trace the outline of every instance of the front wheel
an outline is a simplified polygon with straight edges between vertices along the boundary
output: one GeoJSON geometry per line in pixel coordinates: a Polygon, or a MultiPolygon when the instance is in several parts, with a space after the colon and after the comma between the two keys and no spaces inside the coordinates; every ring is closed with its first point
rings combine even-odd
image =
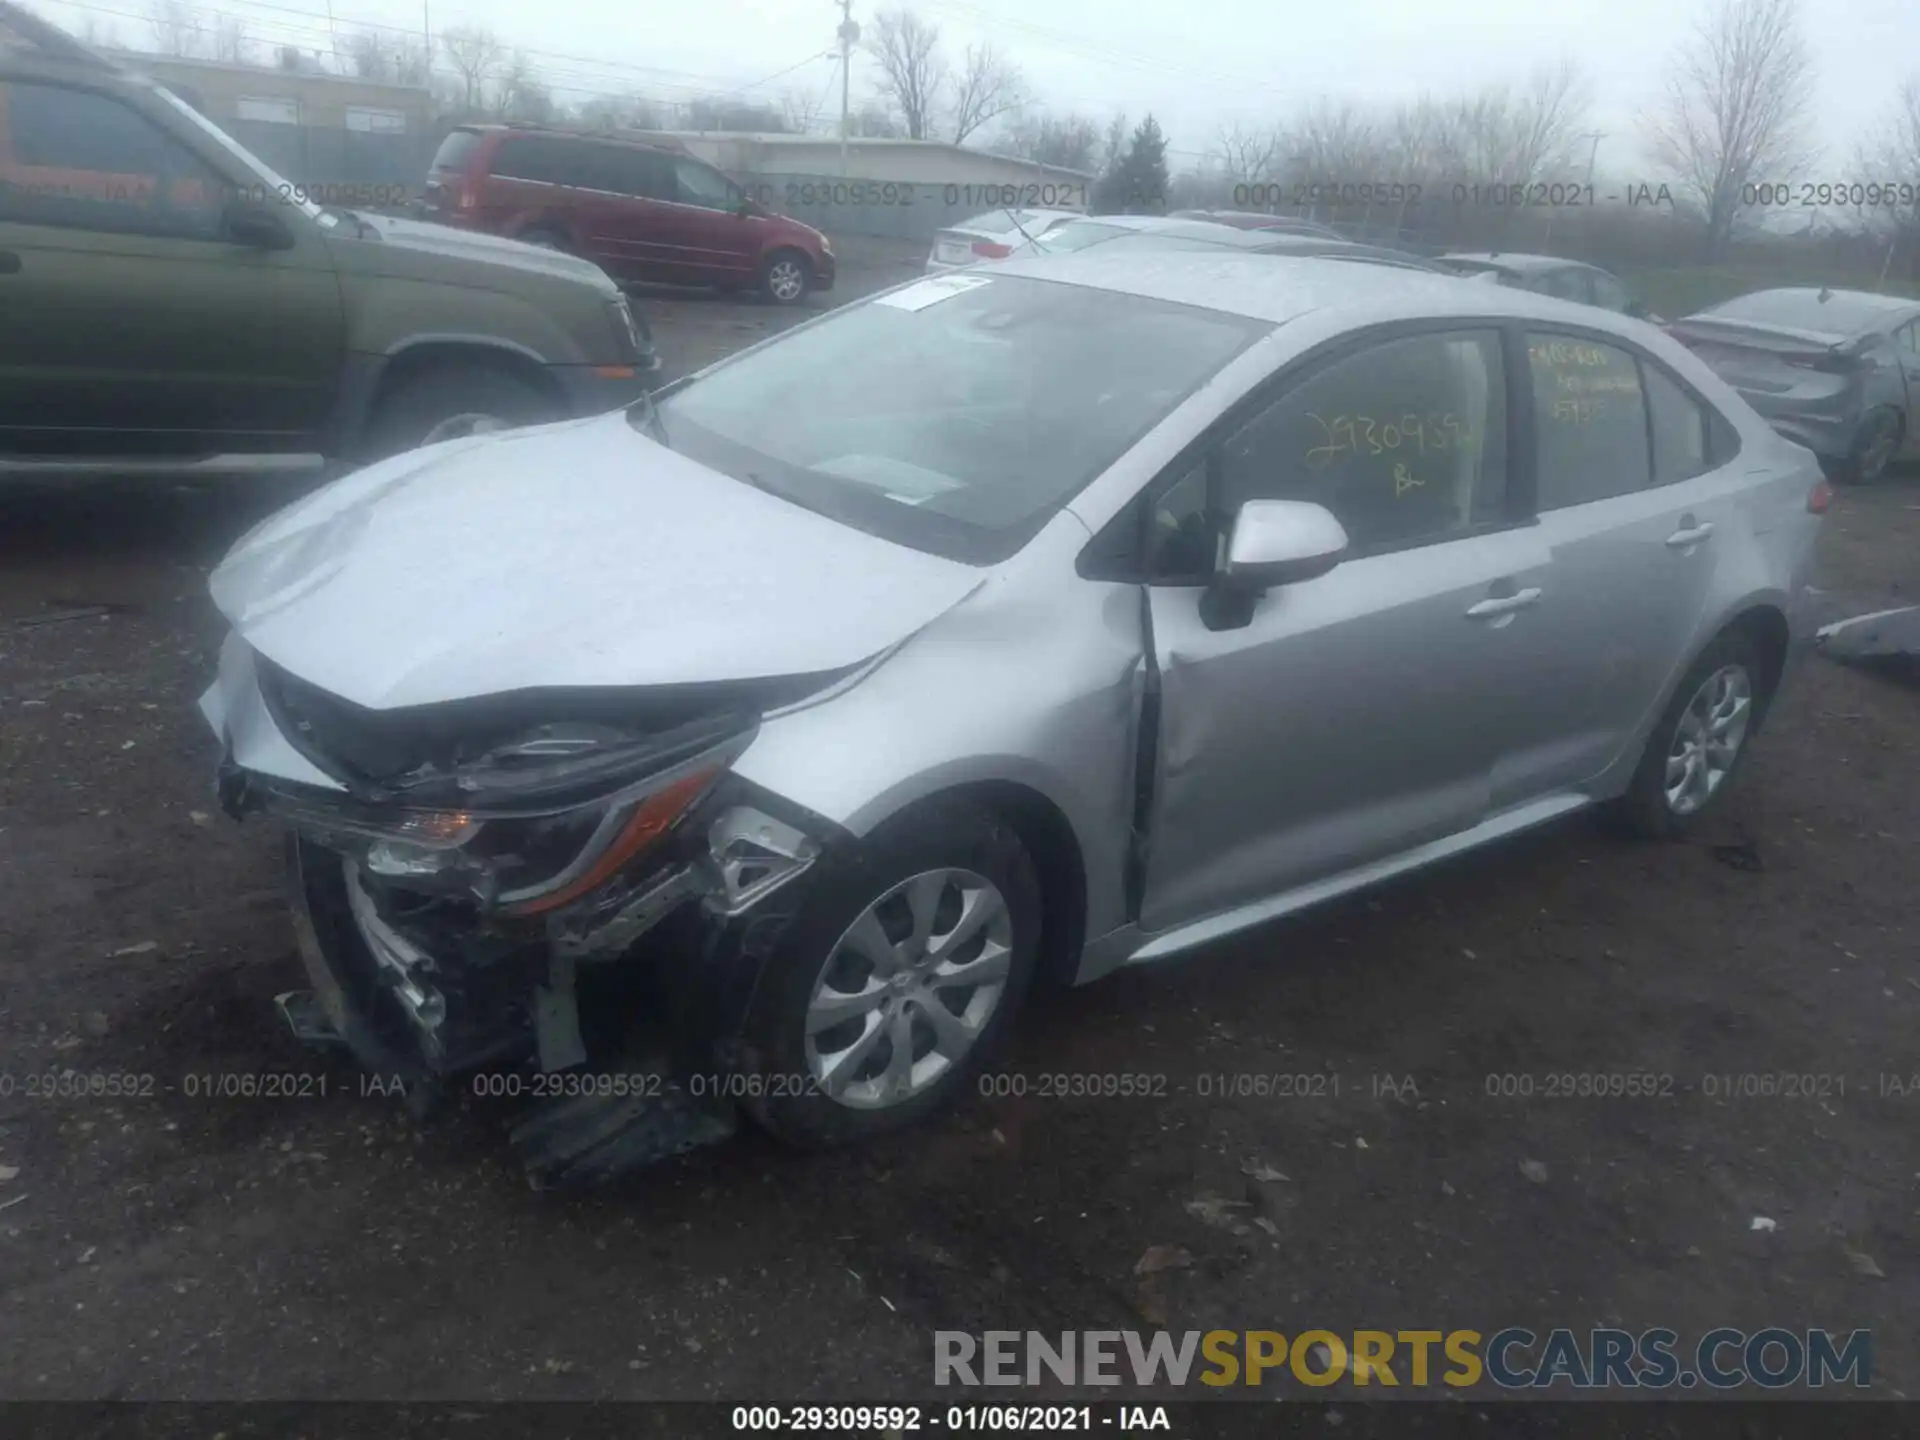
{"type": "Polygon", "coordinates": [[[1767,700],[1757,648],[1746,635],[1729,632],[1708,647],[1684,677],[1651,735],[1627,792],[1611,806],[1611,816],[1627,831],[1652,838],[1676,836],[1688,831],[1726,789],[1745,754],[1767,700]]]}
{"type": "Polygon", "coordinates": [[[530,384],[491,366],[459,362],[434,365],[402,380],[379,403],[364,446],[370,460],[445,440],[559,418],[558,406],[530,384]]]}
{"type": "Polygon", "coordinates": [[[768,300],[781,305],[796,305],[804,300],[812,285],[812,269],[805,256],[794,250],[779,250],[770,255],[762,267],[761,290],[768,300]]]}
{"type": "Polygon", "coordinates": [[[747,1108],[764,1127],[788,1143],[811,1148],[854,1142],[911,1125],[963,1098],[1008,1033],[1030,983],[1038,955],[1043,902],[1037,872],[1019,837],[998,817],[963,801],[926,805],[875,832],[844,871],[822,880],[769,961],[744,1037],[761,1073],[746,1078],[747,1108]]]}

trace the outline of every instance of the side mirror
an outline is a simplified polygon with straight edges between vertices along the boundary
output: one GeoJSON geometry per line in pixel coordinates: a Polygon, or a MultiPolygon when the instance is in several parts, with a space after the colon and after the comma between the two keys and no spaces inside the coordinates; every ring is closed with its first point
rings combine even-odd
{"type": "Polygon", "coordinates": [[[1201,617],[1211,630],[1238,628],[1250,622],[1256,600],[1269,589],[1312,579],[1329,572],[1343,560],[1351,543],[1340,521],[1325,507],[1307,501],[1253,500],[1242,505],[1234,519],[1223,560],[1201,601],[1201,617]]]}
{"type": "Polygon", "coordinates": [[[224,227],[227,238],[234,244],[268,250],[282,250],[292,248],[295,243],[294,235],[282,219],[263,206],[236,199],[227,206],[224,216],[224,227]]]}

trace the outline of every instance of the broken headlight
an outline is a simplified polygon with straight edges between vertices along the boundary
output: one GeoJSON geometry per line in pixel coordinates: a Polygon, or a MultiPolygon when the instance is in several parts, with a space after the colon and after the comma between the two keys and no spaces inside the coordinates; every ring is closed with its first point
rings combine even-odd
{"type": "Polygon", "coordinates": [[[415,809],[302,793],[269,792],[268,807],[315,842],[355,858],[369,874],[404,889],[470,897],[487,908],[526,918],[558,909],[597,890],[655,846],[725,771],[752,733],[636,779],[631,777],[641,745],[630,736],[589,736],[571,727],[548,727],[438,779],[433,789],[471,801],[471,808],[415,809]]]}

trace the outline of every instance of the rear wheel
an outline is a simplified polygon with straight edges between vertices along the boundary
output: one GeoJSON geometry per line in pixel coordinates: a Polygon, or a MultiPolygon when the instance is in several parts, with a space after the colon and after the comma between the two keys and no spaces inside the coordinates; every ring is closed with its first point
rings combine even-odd
{"type": "Polygon", "coordinates": [[[762,267],[760,285],[763,294],[775,304],[794,305],[803,301],[811,288],[812,280],[811,265],[802,253],[792,250],[777,250],[767,258],[762,267]]]}
{"type": "Polygon", "coordinates": [[[784,1141],[809,1148],[853,1142],[913,1124],[961,1098],[1006,1038],[1031,980],[1040,947],[1042,900],[1036,869],[1016,834],[1000,818],[971,804],[949,800],[920,808],[872,835],[847,870],[822,882],[769,962],[745,1031],[749,1051],[757,1056],[761,1075],[749,1078],[747,1108],[762,1125],[784,1141]]]}
{"type": "Polygon", "coordinates": [[[1653,839],[1683,835],[1727,788],[1745,754],[1767,701],[1764,673],[1757,645],[1738,630],[1720,636],[1704,651],[1681,682],[1651,735],[1627,792],[1610,806],[1611,817],[1626,831],[1653,839]]]}
{"type": "Polygon", "coordinates": [[[379,403],[369,429],[366,448],[370,458],[376,459],[440,441],[560,418],[557,405],[534,386],[498,368],[471,362],[451,362],[436,365],[401,380],[379,403]]]}
{"type": "Polygon", "coordinates": [[[1829,479],[1840,484],[1870,484],[1884,474],[1898,450],[1904,433],[1904,425],[1901,415],[1893,409],[1884,408],[1872,412],[1862,424],[1852,451],[1843,460],[1823,462],[1829,479]]]}

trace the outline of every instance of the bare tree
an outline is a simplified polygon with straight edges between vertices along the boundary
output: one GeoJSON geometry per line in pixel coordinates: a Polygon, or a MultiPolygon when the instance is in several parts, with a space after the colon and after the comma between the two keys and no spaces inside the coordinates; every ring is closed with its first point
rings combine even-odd
{"type": "Polygon", "coordinates": [[[496,118],[542,123],[552,119],[557,108],[549,88],[538,76],[525,52],[516,49],[499,69],[495,77],[489,109],[496,118]]]}
{"type": "Polygon", "coordinates": [[[1089,172],[1095,170],[1101,143],[1100,129],[1096,122],[1075,112],[1058,116],[1041,111],[1020,112],[993,149],[998,153],[1052,167],[1089,172]]]}
{"type": "Polygon", "coordinates": [[[212,58],[225,63],[242,64],[251,63],[253,46],[241,17],[222,13],[215,19],[211,38],[212,58]]]}
{"type": "Polygon", "coordinates": [[[877,13],[867,49],[882,68],[881,90],[901,116],[909,138],[921,140],[931,138],[940,95],[947,78],[946,65],[939,51],[939,27],[921,19],[915,12],[898,9],[877,13]]]}
{"type": "Polygon", "coordinates": [[[1256,184],[1271,179],[1281,160],[1285,144],[1281,133],[1276,127],[1253,128],[1236,121],[1221,130],[1213,153],[1229,186],[1256,184]]]}
{"type": "Polygon", "coordinates": [[[990,42],[969,46],[960,75],[954,87],[952,143],[960,144],[987,123],[1019,107],[1026,100],[1027,90],[1025,80],[1017,66],[1000,54],[990,42]]]}
{"type": "Polygon", "coordinates": [[[423,86],[428,83],[430,68],[428,53],[423,42],[408,36],[367,29],[348,34],[345,49],[345,58],[354,75],[367,80],[423,86]]]}
{"type": "Polygon", "coordinates": [[[488,82],[503,58],[505,48],[490,30],[473,24],[448,28],[440,36],[441,45],[458,77],[461,108],[467,113],[480,113],[485,100],[488,82]]]}
{"type": "Polygon", "coordinates": [[[1711,0],[1712,9],[1674,59],[1663,100],[1648,124],[1653,155],[1675,173],[1680,185],[1705,215],[1705,255],[1710,263],[1724,252],[1740,210],[1743,186],[1793,178],[1812,158],[1801,130],[1814,67],[1800,30],[1795,0],[1711,0]]]}
{"type": "Polygon", "coordinates": [[[203,28],[192,6],[185,0],[152,0],[148,14],[156,51],[164,56],[191,57],[199,53],[203,28]]]}
{"type": "Polygon", "coordinates": [[[1863,204],[1854,208],[1865,228],[1887,241],[1881,264],[1883,274],[1891,266],[1896,250],[1907,249],[1911,274],[1920,276],[1920,195],[1915,195],[1910,178],[1920,174],[1920,74],[1914,74],[1900,84],[1894,104],[1878,129],[1857,151],[1854,169],[1861,178],[1863,204]],[[1902,184],[1906,185],[1907,204],[1899,204],[1902,184]]]}
{"type": "Polygon", "coordinates": [[[790,90],[782,93],[779,99],[779,106],[787,131],[798,134],[812,134],[820,124],[825,105],[825,92],[790,90]]]}
{"type": "Polygon", "coordinates": [[[1384,152],[1378,119],[1351,102],[1322,98],[1309,105],[1295,120],[1280,140],[1281,157],[1287,170],[1300,182],[1336,186],[1373,175],[1384,152]]]}
{"type": "Polygon", "coordinates": [[[849,133],[852,137],[903,139],[903,127],[898,117],[883,105],[869,100],[853,110],[849,117],[849,133]]]}
{"type": "Polygon", "coordinates": [[[1538,68],[1512,110],[1511,179],[1523,183],[1535,180],[1553,168],[1567,164],[1574,135],[1584,126],[1590,107],[1590,89],[1583,71],[1569,58],[1555,65],[1538,68]]]}

